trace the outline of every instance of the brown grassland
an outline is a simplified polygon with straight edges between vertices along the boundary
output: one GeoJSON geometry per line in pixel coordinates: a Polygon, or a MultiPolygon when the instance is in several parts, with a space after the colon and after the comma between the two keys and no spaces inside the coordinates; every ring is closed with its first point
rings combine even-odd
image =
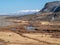
{"type": "MultiPolygon", "coordinates": [[[[41,21],[38,23],[38,22],[34,22],[34,23],[33,22],[28,22],[28,21],[19,21],[18,23],[17,21],[12,21],[13,22],[16,23],[17,25],[5,26],[5,27],[2,27],[0,28],[0,45],[60,45],[60,25],[56,24],[54,25],[54,23],[51,22],[51,23],[45,21],[43,22],[43,21],[41,21]],[[37,27],[34,29],[35,31],[30,31],[26,29],[24,26],[29,26],[30,24],[33,25],[33,27],[37,27]],[[47,24],[48,23],[48,24],[47,24]],[[52,24],[51,24],[52,23],[52,24]]],[[[11,20],[10,20],[11,21],[11,20]]],[[[33,30],[33,29],[32,29],[33,30]]]]}

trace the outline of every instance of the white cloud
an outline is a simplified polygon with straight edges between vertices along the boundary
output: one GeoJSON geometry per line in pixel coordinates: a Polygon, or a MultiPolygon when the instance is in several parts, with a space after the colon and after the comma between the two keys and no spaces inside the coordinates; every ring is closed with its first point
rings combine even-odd
{"type": "Polygon", "coordinates": [[[32,12],[36,12],[41,11],[37,9],[35,10],[20,10],[15,12],[5,13],[0,13],[0,15],[12,14],[17,13],[17,14],[21,13],[25,12],[23,13],[32,12]]]}
{"type": "Polygon", "coordinates": [[[23,10],[17,11],[17,13],[24,12],[36,12],[41,11],[37,9],[35,10],[23,10]]]}

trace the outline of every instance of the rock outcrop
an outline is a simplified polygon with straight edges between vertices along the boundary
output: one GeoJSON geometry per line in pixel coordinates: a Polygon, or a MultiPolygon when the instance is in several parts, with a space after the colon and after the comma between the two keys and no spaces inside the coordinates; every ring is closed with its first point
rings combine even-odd
{"type": "Polygon", "coordinates": [[[43,12],[41,13],[46,12],[59,12],[60,10],[60,1],[53,1],[55,2],[50,2],[46,3],[44,7],[40,12],[43,12]]]}

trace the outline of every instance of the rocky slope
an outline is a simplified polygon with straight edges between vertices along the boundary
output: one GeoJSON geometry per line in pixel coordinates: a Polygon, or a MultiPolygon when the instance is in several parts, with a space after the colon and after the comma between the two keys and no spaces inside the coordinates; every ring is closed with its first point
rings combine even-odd
{"type": "Polygon", "coordinates": [[[60,1],[53,1],[55,2],[50,2],[46,3],[44,7],[40,12],[59,12],[60,10],[60,1]]]}

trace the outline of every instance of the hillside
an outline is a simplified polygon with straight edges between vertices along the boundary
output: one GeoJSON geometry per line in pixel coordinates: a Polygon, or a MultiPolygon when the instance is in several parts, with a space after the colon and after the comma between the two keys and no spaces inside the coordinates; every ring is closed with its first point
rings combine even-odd
{"type": "Polygon", "coordinates": [[[60,45],[60,2],[56,1],[52,2],[49,2],[45,4],[44,8],[40,11],[36,13],[27,15],[19,16],[0,16],[0,45],[60,45]],[[55,8],[56,7],[58,8],[55,8]]]}
{"type": "Polygon", "coordinates": [[[21,16],[17,16],[7,17],[7,19],[17,19],[22,20],[35,21],[60,21],[60,12],[59,14],[60,10],[60,1],[55,1],[53,2],[49,2],[45,4],[44,8],[40,11],[34,14],[27,15],[21,16]]]}
{"type": "Polygon", "coordinates": [[[47,2],[43,8],[40,12],[44,13],[47,12],[59,12],[60,10],[60,1],[55,1],[53,2],[47,2]]]}

